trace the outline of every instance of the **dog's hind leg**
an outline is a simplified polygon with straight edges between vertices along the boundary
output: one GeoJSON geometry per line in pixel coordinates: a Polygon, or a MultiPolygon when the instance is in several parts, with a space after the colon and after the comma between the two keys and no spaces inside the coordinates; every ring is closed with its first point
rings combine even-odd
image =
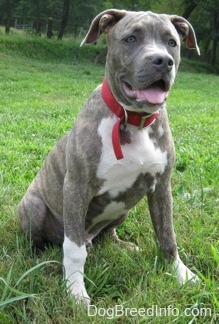
{"type": "Polygon", "coordinates": [[[38,192],[30,187],[26,194],[23,198],[18,206],[17,213],[18,218],[20,225],[22,229],[30,239],[37,248],[43,248],[47,244],[62,244],[64,236],[63,224],[57,220],[48,208],[38,192]]]}

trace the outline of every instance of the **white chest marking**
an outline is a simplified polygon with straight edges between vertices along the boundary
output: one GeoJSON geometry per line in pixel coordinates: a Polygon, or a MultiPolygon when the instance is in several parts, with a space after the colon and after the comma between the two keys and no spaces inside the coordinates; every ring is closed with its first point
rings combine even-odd
{"type": "MultiPolygon", "coordinates": [[[[106,206],[104,210],[101,214],[94,218],[93,218],[92,222],[91,227],[87,229],[87,233],[89,232],[90,228],[101,222],[105,222],[109,221],[110,223],[114,220],[118,219],[118,217],[127,213],[128,211],[129,210],[125,209],[125,203],[121,202],[112,201],[109,205],[106,206]]],[[[92,235],[91,237],[87,234],[86,239],[87,237],[88,241],[90,239],[94,237],[92,235]]],[[[102,228],[99,228],[99,232],[101,229],[102,228]]],[[[96,232],[95,235],[97,234],[96,232]]]]}
{"type": "Polygon", "coordinates": [[[112,197],[116,197],[120,191],[124,191],[132,186],[137,178],[142,173],[150,173],[153,177],[158,173],[163,173],[167,164],[167,152],[162,152],[159,148],[155,148],[153,141],[150,139],[149,134],[151,132],[151,128],[149,127],[139,131],[137,127],[130,125],[126,126],[132,135],[132,143],[128,144],[122,145],[122,149],[124,158],[120,160],[117,160],[112,146],[112,128],[118,117],[114,116],[112,117],[104,118],[101,122],[98,128],[98,133],[101,137],[103,146],[101,158],[97,171],[97,177],[105,180],[102,188],[98,193],[98,195],[108,191],[112,197]]]}
{"type": "Polygon", "coordinates": [[[115,220],[122,214],[123,214],[128,211],[126,210],[125,209],[125,204],[122,202],[118,202],[114,201],[107,205],[102,214],[101,214],[94,218],[92,225],[95,224],[100,223],[98,222],[104,221],[111,220],[109,221],[115,220]]]}

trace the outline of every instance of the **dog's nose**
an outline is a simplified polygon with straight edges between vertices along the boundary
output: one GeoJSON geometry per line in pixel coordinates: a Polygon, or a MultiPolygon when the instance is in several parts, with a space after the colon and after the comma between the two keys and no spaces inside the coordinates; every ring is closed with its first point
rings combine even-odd
{"type": "Polygon", "coordinates": [[[151,58],[152,65],[153,64],[156,68],[157,70],[165,72],[170,72],[172,70],[174,62],[171,56],[170,55],[154,54],[151,58]]]}

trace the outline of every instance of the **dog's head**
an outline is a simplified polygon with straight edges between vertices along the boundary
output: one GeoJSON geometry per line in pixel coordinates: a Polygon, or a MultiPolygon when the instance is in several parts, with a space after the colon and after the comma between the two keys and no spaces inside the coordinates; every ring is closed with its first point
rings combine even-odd
{"type": "Polygon", "coordinates": [[[199,55],[199,50],[194,31],[190,23],[185,19],[175,15],[155,14],[151,12],[135,12],[111,9],[101,13],[94,19],[86,36],[81,45],[95,42],[101,33],[105,33],[107,42],[108,50],[106,66],[106,77],[110,86],[111,90],[118,101],[129,110],[143,111],[152,113],[164,105],[170,89],[173,84],[180,60],[180,45],[181,41],[185,42],[188,48],[196,49],[199,55]]]}

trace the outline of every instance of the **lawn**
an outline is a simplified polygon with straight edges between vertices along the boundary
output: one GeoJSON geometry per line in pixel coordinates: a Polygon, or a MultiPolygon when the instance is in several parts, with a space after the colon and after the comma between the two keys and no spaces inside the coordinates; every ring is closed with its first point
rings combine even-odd
{"type": "Polygon", "coordinates": [[[102,81],[104,74],[104,67],[87,64],[46,61],[21,57],[3,52],[0,56],[0,119],[1,123],[0,142],[0,250],[0,323],[104,323],[108,322],[127,323],[215,323],[219,308],[219,290],[218,286],[219,266],[219,159],[218,137],[219,131],[218,103],[219,93],[219,80],[218,75],[180,71],[168,102],[169,117],[176,148],[176,162],[172,177],[174,205],[174,221],[180,254],[185,263],[201,277],[201,284],[179,286],[164,264],[154,239],[154,234],[145,200],[132,210],[128,219],[118,230],[120,237],[137,243],[141,248],[140,252],[129,253],[103,237],[97,238],[86,264],[86,286],[94,306],[89,317],[86,310],[80,308],[67,296],[62,278],[62,251],[57,247],[47,249],[44,253],[36,254],[32,251],[30,243],[19,230],[16,218],[16,206],[40,167],[46,155],[61,136],[71,128],[83,104],[97,85],[102,81]],[[115,315],[116,305],[120,307],[120,317],[110,319],[115,315]]]}

